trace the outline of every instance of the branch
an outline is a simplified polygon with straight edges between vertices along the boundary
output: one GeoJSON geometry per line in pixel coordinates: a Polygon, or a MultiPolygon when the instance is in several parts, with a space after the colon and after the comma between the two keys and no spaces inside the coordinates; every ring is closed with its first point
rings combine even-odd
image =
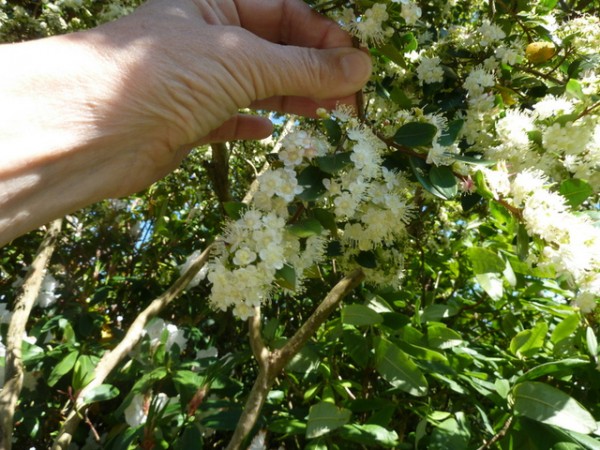
{"type": "Polygon", "coordinates": [[[206,262],[212,249],[211,244],[196,258],[185,272],[162,294],[150,303],[148,307],[138,315],[128,330],[125,336],[115,348],[103,355],[94,372],[94,379],[81,390],[74,405],[70,411],[57,436],[52,447],[54,450],[67,449],[74,433],[89,405],[84,405],[83,401],[87,393],[97,386],[101,385],[108,376],[115,368],[130,352],[143,336],[143,331],[147,323],[182,293],[206,262]]]}
{"type": "Polygon", "coordinates": [[[337,283],[313,313],[293,336],[286,343],[282,348],[273,351],[271,361],[271,366],[278,372],[284,368],[289,362],[301,349],[309,339],[325,321],[337,306],[341,300],[363,281],[365,274],[361,269],[356,269],[337,283]]]}
{"type": "Polygon", "coordinates": [[[487,442],[481,446],[476,450],[484,450],[489,448],[506,435],[512,424],[513,416],[509,416],[509,417],[504,424],[500,430],[487,442]]]}
{"type": "Polygon", "coordinates": [[[238,450],[256,423],[267,396],[276,378],[293,357],[298,353],[310,338],[325,321],[337,306],[341,300],[363,280],[365,276],[361,269],[357,269],[337,283],[313,313],[295,334],[287,342],[282,348],[269,352],[262,341],[260,326],[260,315],[252,317],[249,324],[250,328],[250,338],[253,351],[259,362],[259,372],[245,405],[233,435],[226,450],[238,450]]]}
{"type": "Polygon", "coordinates": [[[216,143],[211,145],[212,153],[212,161],[204,163],[207,174],[210,179],[218,199],[221,204],[226,202],[231,201],[231,196],[229,184],[229,153],[226,143],[216,143]]]}
{"type": "Polygon", "coordinates": [[[39,294],[46,271],[47,266],[54,251],[62,224],[62,219],[57,219],[50,224],[42,242],[25,278],[22,293],[15,303],[7,335],[5,369],[5,384],[0,393],[0,448],[10,450],[12,445],[13,421],[18,398],[22,389],[24,375],[22,357],[22,340],[26,330],[26,326],[30,313],[39,294]]]}

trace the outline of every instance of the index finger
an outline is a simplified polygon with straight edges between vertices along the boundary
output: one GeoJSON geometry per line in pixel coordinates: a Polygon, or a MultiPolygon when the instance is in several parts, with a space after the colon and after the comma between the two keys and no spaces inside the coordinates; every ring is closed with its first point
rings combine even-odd
{"type": "Polygon", "coordinates": [[[300,0],[234,0],[242,27],[263,38],[272,42],[305,47],[322,48],[352,47],[352,40],[349,34],[344,31],[333,21],[313,11],[307,4],[300,0]]]}

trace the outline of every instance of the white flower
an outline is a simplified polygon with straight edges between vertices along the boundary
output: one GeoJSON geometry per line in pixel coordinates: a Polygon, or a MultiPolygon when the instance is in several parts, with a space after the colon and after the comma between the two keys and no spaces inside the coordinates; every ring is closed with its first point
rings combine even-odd
{"type": "Polygon", "coordinates": [[[181,351],[187,347],[187,340],[184,335],[184,331],[180,329],[175,325],[170,323],[166,323],[163,319],[154,319],[150,324],[146,326],[145,331],[149,338],[151,347],[155,347],[159,345],[162,338],[163,332],[167,331],[167,339],[165,345],[167,352],[171,349],[174,344],[177,344],[181,351]]]}
{"type": "Polygon", "coordinates": [[[525,170],[516,175],[511,185],[511,191],[515,204],[518,206],[522,205],[526,198],[531,194],[543,188],[548,183],[548,179],[542,171],[538,170],[525,170]]]}
{"type": "Polygon", "coordinates": [[[485,88],[494,86],[495,82],[494,75],[486,71],[482,68],[476,68],[469,73],[462,86],[468,91],[470,96],[476,97],[482,95],[485,88]]]}
{"type": "Polygon", "coordinates": [[[349,26],[350,31],[362,41],[360,42],[365,45],[371,42],[375,44],[380,44],[388,34],[388,31],[383,28],[383,22],[389,18],[386,9],[386,5],[382,3],[376,3],[371,8],[367,9],[361,17],[353,21],[349,26]]]}
{"type": "Polygon", "coordinates": [[[53,305],[57,300],[59,296],[55,294],[55,290],[58,284],[57,280],[48,272],[46,272],[38,296],[34,303],[42,308],[47,308],[53,305]]]}
{"type": "Polygon", "coordinates": [[[572,101],[564,97],[557,97],[553,95],[548,95],[533,106],[536,116],[540,119],[545,119],[563,114],[570,114],[574,109],[574,105],[572,101]]]}
{"type": "Polygon", "coordinates": [[[503,197],[509,194],[510,190],[510,181],[509,176],[504,165],[498,164],[497,170],[493,170],[485,168],[480,169],[484,175],[488,186],[494,195],[494,198],[499,199],[497,198],[503,197]]]}
{"type": "Polygon", "coordinates": [[[9,324],[12,316],[12,311],[7,310],[7,304],[3,303],[0,303],[0,324],[9,324]]]}
{"type": "Polygon", "coordinates": [[[534,128],[533,118],[528,114],[522,111],[514,110],[507,110],[505,116],[496,122],[496,131],[502,142],[510,146],[517,147],[520,149],[526,148],[530,145],[528,132],[532,131],[534,128]]]}
{"type": "Polygon", "coordinates": [[[572,305],[580,310],[582,313],[587,314],[593,312],[597,305],[596,296],[589,292],[582,292],[572,301],[572,305]]]}
{"type": "Polygon", "coordinates": [[[260,430],[254,437],[251,442],[250,445],[247,450],[267,450],[266,441],[266,430],[260,430]]]}
{"type": "Polygon", "coordinates": [[[215,347],[210,347],[207,349],[203,350],[199,350],[196,354],[196,358],[197,360],[201,359],[210,358],[214,358],[218,357],[218,349],[215,347]]]}
{"type": "Polygon", "coordinates": [[[162,410],[169,402],[169,398],[165,393],[160,393],[153,397],[151,392],[145,395],[139,394],[135,394],[131,402],[124,411],[125,420],[130,427],[137,427],[146,423],[146,422],[152,403],[154,403],[156,410],[162,410]]]}
{"type": "Polygon", "coordinates": [[[416,3],[409,1],[404,1],[400,2],[402,3],[401,10],[401,15],[404,19],[407,25],[414,25],[422,15],[422,11],[420,7],[416,3]]]}
{"type": "Polygon", "coordinates": [[[426,83],[426,84],[437,83],[442,82],[444,73],[442,68],[440,65],[440,58],[436,56],[430,58],[428,57],[422,57],[419,65],[416,70],[417,76],[421,83],[421,84],[426,83]]]}
{"type": "Polygon", "coordinates": [[[489,22],[489,20],[485,20],[482,24],[476,31],[479,36],[478,45],[482,47],[487,47],[494,43],[503,39],[507,36],[502,29],[497,25],[489,22]]]}
{"type": "Polygon", "coordinates": [[[233,259],[233,263],[241,267],[250,264],[256,260],[257,256],[255,252],[251,250],[247,247],[243,247],[238,249],[235,254],[233,259]]]}

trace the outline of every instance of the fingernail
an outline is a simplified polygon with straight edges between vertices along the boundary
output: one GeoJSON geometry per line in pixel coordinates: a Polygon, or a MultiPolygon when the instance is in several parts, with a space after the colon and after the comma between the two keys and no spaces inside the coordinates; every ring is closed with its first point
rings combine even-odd
{"type": "Polygon", "coordinates": [[[361,51],[353,49],[349,49],[341,58],[341,65],[345,79],[349,82],[355,84],[364,84],[370,78],[372,66],[370,57],[368,55],[361,51]]]}

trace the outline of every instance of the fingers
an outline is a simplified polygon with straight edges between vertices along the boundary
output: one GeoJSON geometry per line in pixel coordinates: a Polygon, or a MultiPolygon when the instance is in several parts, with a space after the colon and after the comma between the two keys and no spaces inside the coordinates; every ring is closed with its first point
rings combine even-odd
{"type": "Polygon", "coordinates": [[[270,97],[283,96],[294,96],[321,100],[326,99],[337,99],[347,97],[360,90],[369,79],[371,72],[371,61],[369,56],[362,51],[352,48],[325,49],[321,50],[291,46],[283,46],[265,43],[268,48],[259,50],[263,57],[248,61],[248,74],[250,82],[254,85],[254,100],[262,100],[270,97]]]}
{"type": "Polygon", "coordinates": [[[239,15],[241,26],[264,39],[273,42],[304,47],[325,48],[347,47],[352,45],[351,37],[334,22],[315,12],[301,0],[234,0],[239,15]]]}
{"type": "Polygon", "coordinates": [[[200,141],[194,144],[194,146],[201,145],[208,143],[223,142],[234,140],[257,140],[266,138],[273,132],[273,125],[267,118],[256,116],[238,114],[233,117],[211,132],[200,141]]]}

